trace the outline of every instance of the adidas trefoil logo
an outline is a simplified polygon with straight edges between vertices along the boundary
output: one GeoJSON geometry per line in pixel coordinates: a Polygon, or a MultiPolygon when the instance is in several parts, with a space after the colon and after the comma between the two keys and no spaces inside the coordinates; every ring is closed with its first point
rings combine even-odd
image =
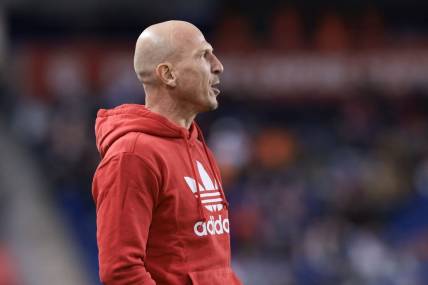
{"type": "MultiPolygon", "coordinates": [[[[223,200],[216,181],[211,179],[200,161],[196,161],[199,174],[202,181],[203,185],[199,184],[200,193],[201,197],[201,201],[205,208],[212,212],[221,211],[223,208],[223,203],[222,205],[223,200]]],[[[197,189],[196,182],[193,178],[185,176],[184,178],[187,184],[192,192],[197,198],[197,189]]]]}

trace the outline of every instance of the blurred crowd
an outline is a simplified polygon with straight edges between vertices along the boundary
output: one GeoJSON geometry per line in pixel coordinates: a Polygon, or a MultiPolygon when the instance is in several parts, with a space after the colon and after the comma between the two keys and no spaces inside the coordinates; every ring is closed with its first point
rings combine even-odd
{"type": "Polygon", "coordinates": [[[295,105],[290,103],[279,106],[260,103],[253,105],[250,112],[244,115],[239,111],[226,119],[221,118],[213,124],[210,140],[222,168],[232,207],[233,235],[233,245],[243,269],[249,273],[248,284],[423,284],[426,277],[428,227],[424,218],[428,213],[426,205],[427,154],[428,100],[426,93],[408,94],[405,99],[393,100],[366,89],[362,95],[329,103],[311,102],[295,105]]]}
{"type": "MultiPolygon", "coordinates": [[[[285,97],[278,101],[253,98],[247,100],[228,94],[220,94],[220,108],[214,112],[201,115],[198,120],[221,167],[225,191],[231,205],[232,243],[235,268],[246,284],[293,285],[422,285],[428,277],[428,208],[428,90],[414,90],[399,97],[392,97],[369,86],[364,86],[347,94],[334,94],[326,99],[311,99],[311,93],[300,100],[285,97]]],[[[144,93],[127,62],[112,58],[99,69],[96,85],[91,85],[92,76],[65,52],[47,64],[42,88],[36,89],[32,80],[5,85],[0,103],[3,117],[18,140],[30,148],[52,186],[48,193],[57,203],[86,256],[85,262],[93,275],[93,283],[97,284],[97,252],[95,238],[95,213],[91,193],[91,179],[99,159],[95,145],[94,122],[97,109],[112,107],[125,102],[143,103],[144,93]]],[[[367,48],[381,48],[389,43],[381,13],[370,7],[354,19],[347,19],[329,10],[324,15],[313,20],[312,26],[303,21],[298,9],[286,7],[275,9],[266,32],[257,34],[248,19],[238,14],[227,15],[219,24],[213,36],[214,47],[222,53],[269,51],[338,51],[367,48]]],[[[27,72],[31,65],[17,65],[15,72],[27,72]]]]}
{"type": "Polygon", "coordinates": [[[411,29],[405,26],[396,25],[390,15],[384,15],[384,11],[380,8],[370,4],[354,9],[336,9],[327,5],[314,10],[286,4],[278,5],[268,13],[268,17],[260,19],[260,14],[249,15],[241,12],[225,13],[221,21],[215,26],[213,39],[219,51],[227,53],[262,51],[273,52],[300,52],[304,51],[331,52],[362,51],[390,47],[400,48],[418,45],[427,46],[426,38],[417,36],[424,33],[422,29],[411,29]]]}
{"type": "MultiPolygon", "coordinates": [[[[247,284],[369,284],[424,284],[428,263],[428,224],[426,220],[428,196],[428,125],[428,93],[418,92],[394,99],[367,88],[345,99],[296,102],[235,101],[226,95],[220,99],[221,107],[218,111],[200,116],[199,120],[215,153],[221,168],[226,191],[231,204],[232,239],[236,268],[247,284]]],[[[64,217],[73,229],[87,255],[88,266],[92,267],[95,281],[97,266],[93,201],[90,193],[92,176],[99,158],[95,148],[93,129],[96,108],[108,106],[108,100],[77,93],[49,105],[27,98],[17,101],[10,120],[15,134],[31,147],[41,164],[53,187],[51,193],[62,208],[64,217]]],[[[113,86],[120,81],[112,81],[113,86]]]]}
{"type": "Polygon", "coordinates": [[[382,14],[373,7],[368,7],[364,12],[354,15],[350,19],[338,13],[333,9],[326,8],[316,14],[304,14],[297,8],[290,6],[279,6],[273,12],[262,28],[253,25],[250,17],[239,14],[226,14],[223,20],[217,27],[214,39],[219,45],[221,51],[228,52],[251,52],[255,50],[280,51],[298,51],[314,49],[325,52],[331,52],[344,51],[349,49],[358,50],[382,47],[387,41],[382,14]]]}

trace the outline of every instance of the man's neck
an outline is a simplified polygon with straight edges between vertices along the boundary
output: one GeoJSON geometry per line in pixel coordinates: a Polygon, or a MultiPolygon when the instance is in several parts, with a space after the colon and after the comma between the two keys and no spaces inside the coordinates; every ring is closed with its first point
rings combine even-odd
{"type": "Polygon", "coordinates": [[[146,104],[146,107],[153,112],[161,115],[165,117],[179,126],[184,128],[189,129],[192,123],[196,116],[196,114],[187,110],[181,106],[177,104],[158,104],[154,105],[150,104],[146,104]]]}

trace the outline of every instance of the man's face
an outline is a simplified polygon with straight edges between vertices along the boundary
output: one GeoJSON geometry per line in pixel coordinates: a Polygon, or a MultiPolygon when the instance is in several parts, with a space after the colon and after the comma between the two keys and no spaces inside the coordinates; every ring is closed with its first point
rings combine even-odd
{"type": "Polygon", "coordinates": [[[174,68],[177,78],[177,84],[176,88],[177,94],[184,103],[188,103],[187,105],[197,112],[203,112],[216,109],[218,105],[217,96],[220,92],[216,84],[219,84],[219,76],[223,71],[223,67],[221,63],[213,53],[212,45],[208,44],[200,32],[195,32],[194,36],[183,39],[183,42],[180,59],[174,68]]]}

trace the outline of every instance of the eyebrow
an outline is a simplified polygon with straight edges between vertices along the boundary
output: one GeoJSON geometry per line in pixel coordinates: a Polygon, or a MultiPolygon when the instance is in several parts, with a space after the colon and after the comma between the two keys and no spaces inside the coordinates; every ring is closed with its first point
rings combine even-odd
{"type": "Polygon", "coordinates": [[[204,41],[203,45],[204,43],[204,46],[202,48],[198,49],[197,53],[199,54],[208,50],[212,52],[213,51],[213,47],[208,42],[204,41]]]}

